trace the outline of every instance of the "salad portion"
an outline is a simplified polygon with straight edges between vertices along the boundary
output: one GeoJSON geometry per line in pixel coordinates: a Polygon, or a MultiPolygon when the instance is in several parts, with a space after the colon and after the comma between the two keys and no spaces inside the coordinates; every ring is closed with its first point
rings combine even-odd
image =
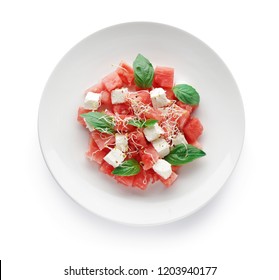
{"type": "Polygon", "coordinates": [[[205,152],[201,150],[201,146],[197,140],[203,132],[203,127],[199,119],[193,116],[193,112],[197,109],[200,99],[198,92],[191,86],[187,84],[174,84],[174,69],[169,67],[156,66],[155,69],[149,60],[139,53],[132,67],[125,62],[121,62],[115,71],[106,76],[97,84],[86,90],[83,107],[79,107],[77,121],[89,131],[89,146],[86,155],[90,160],[98,163],[100,171],[112,177],[118,182],[124,185],[146,189],[148,185],[160,181],[167,187],[171,186],[178,177],[178,171],[180,167],[198,158],[205,156],[205,152]]]}

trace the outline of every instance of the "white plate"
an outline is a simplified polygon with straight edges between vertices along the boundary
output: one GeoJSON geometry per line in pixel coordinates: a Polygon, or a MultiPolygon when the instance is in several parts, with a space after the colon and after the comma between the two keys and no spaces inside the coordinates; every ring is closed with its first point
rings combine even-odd
{"type": "Polygon", "coordinates": [[[231,173],[238,160],[243,143],[244,133],[244,112],[241,97],[236,84],[230,72],[221,59],[205,44],[185,31],[162,24],[143,22],[121,24],[107,28],[91,35],[72,48],[62,59],[54,70],[46,85],[40,104],[38,126],[41,148],[48,167],[60,186],[78,203],[92,212],[108,219],[123,223],[139,225],[151,225],[171,222],[187,216],[204,206],[221,188],[231,173]],[[173,186],[167,189],[159,183],[153,185],[144,191],[119,185],[112,179],[98,171],[97,164],[89,162],[85,157],[88,140],[88,133],[76,122],[77,108],[82,104],[83,90],[96,83],[105,75],[115,70],[112,64],[117,65],[122,59],[131,64],[138,53],[144,54],[154,65],[170,66],[175,68],[175,80],[185,80],[199,91],[201,98],[200,106],[196,113],[204,125],[204,134],[200,139],[207,156],[183,167],[179,173],[179,177],[173,186]]]}

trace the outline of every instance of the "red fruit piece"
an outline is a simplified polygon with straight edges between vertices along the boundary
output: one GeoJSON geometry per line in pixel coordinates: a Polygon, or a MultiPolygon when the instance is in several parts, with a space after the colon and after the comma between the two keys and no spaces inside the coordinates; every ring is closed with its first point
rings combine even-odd
{"type": "Polygon", "coordinates": [[[145,90],[142,90],[138,91],[134,93],[130,93],[129,96],[131,98],[136,102],[140,101],[141,102],[145,104],[151,104],[151,100],[149,91],[145,90]]]}
{"type": "Polygon", "coordinates": [[[103,78],[102,82],[107,90],[110,92],[114,89],[117,88],[121,88],[123,83],[122,82],[121,78],[119,76],[116,72],[113,72],[103,78]]]}
{"type": "Polygon", "coordinates": [[[162,113],[159,109],[155,109],[151,107],[147,110],[147,111],[143,113],[143,116],[147,119],[153,119],[158,120],[158,122],[162,121],[164,117],[163,117],[162,113]]]}
{"type": "Polygon", "coordinates": [[[89,88],[85,91],[85,93],[90,92],[100,93],[104,90],[105,90],[104,84],[101,82],[99,83],[94,85],[89,88]]]}
{"type": "Polygon", "coordinates": [[[83,117],[79,116],[82,114],[84,114],[92,111],[93,110],[89,110],[82,107],[79,107],[77,116],[77,120],[82,126],[86,127],[86,124],[83,117]]]}
{"type": "Polygon", "coordinates": [[[143,169],[146,170],[147,170],[153,167],[154,163],[159,159],[159,155],[157,151],[156,151],[152,145],[153,144],[148,144],[148,145],[145,149],[141,150],[140,151],[141,160],[143,164],[143,169]]]}
{"type": "Polygon", "coordinates": [[[166,187],[170,187],[174,182],[177,178],[179,176],[174,172],[172,172],[171,176],[169,178],[165,179],[161,177],[160,176],[160,180],[166,187]]]}
{"type": "Polygon", "coordinates": [[[182,116],[178,119],[177,124],[180,130],[184,130],[183,129],[190,117],[190,112],[186,110],[185,110],[182,116]]]}
{"type": "Polygon", "coordinates": [[[97,145],[100,150],[102,150],[106,147],[110,145],[114,145],[115,143],[115,139],[114,135],[110,134],[102,133],[96,130],[91,133],[91,136],[97,145]]]}
{"type": "Polygon", "coordinates": [[[171,88],[173,87],[174,75],[174,68],[158,66],[155,68],[154,75],[154,85],[160,87],[167,88],[171,88]]]}
{"type": "Polygon", "coordinates": [[[103,162],[103,158],[106,156],[109,151],[109,149],[108,149],[99,150],[99,148],[98,146],[92,138],[93,137],[90,137],[88,151],[87,150],[86,155],[91,161],[93,160],[100,164],[103,162]]]}
{"type": "Polygon", "coordinates": [[[203,131],[203,127],[199,119],[197,118],[191,118],[186,124],[183,129],[186,139],[189,143],[193,143],[199,138],[203,131]]]}
{"type": "Polygon", "coordinates": [[[128,120],[132,118],[126,115],[121,115],[121,114],[116,118],[115,129],[115,130],[122,133],[131,132],[137,129],[135,128],[137,127],[127,124],[128,120]]]}
{"type": "Polygon", "coordinates": [[[104,160],[100,166],[99,170],[104,173],[112,177],[113,177],[113,174],[110,173],[114,170],[114,167],[109,164],[105,161],[104,160]]]}
{"type": "Polygon", "coordinates": [[[182,108],[190,112],[191,113],[195,111],[198,107],[200,105],[192,105],[186,104],[180,101],[179,100],[176,104],[182,108]]]}
{"type": "Polygon", "coordinates": [[[129,145],[132,149],[135,148],[135,150],[140,149],[142,149],[148,146],[148,144],[142,131],[138,130],[137,130],[135,131],[134,131],[129,134],[129,138],[128,143],[129,145]]]}
{"type": "Polygon", "coordinates": [[[150,175],[149,177],[146,171],[142,169],[141,172],[134,176],[133,186],[136,187],[137,187],[143,190],[146,189],[150,180],[150,175]]]}
{"type": "Polygon", "coordinates": [[[121,62],[119,65],[119,66],[116,71],[116,72],[119,76],[124,84],[129,85],[129,86],[133,84],[134,77],[134,73],[133,69],[130,65],[125,62],[121,62]]]}
{"type": "Polygon", "coordinates": [[[134,177],[136,176],[119,176],[115,175],[114,177],[116,181],[126,186],[131,186],[133,185],[134,177]]]}
{"type": "Polygon", "coordinates": [[[107,91],[103,90],[105,91],[102,91],[101,96],[101,105],[98,109],[99,112],[105,111],[105,109],[107,109],[111,111],[112,111],[111,94],[107,91]]]}
{"type": "Polygon", "coordinates": [[[173,91],[171,90],[173,89],[167,89],[166,91],[166,95],[168,99],[173,100],[177,100],[177,99],[173,91]]]}
{"type": "Polygon", "coordinates": [[[116,104],[112,105],[113,109],[113,112],[116,114],[124,115],[128,115],[128,114],[132,113],[132,110],[129,104],[127,103],[123,103],[121,104],[116,104]]]}

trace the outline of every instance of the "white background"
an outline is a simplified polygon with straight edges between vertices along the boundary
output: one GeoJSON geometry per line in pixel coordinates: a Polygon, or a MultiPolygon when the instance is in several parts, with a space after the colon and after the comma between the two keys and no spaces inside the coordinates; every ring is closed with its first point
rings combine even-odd
{"type": "MultiPolygon", "coordinates": [[[[107,266],[144,267],[155,269],[159,266],[219,266],[213,278],[196,276],[189,279],[277,279],[278,271],[279,232],[278,135],[279,92],[278,87],[279,44],[278,33],[279,19],[276,1],[144,1],[27,1],[0,1],[0,61],[1,131],[0,160],[1,164],[0,211],[0,255],[3,279],[66,279],[62,272],[68,265],[99,267],[107,266]],[[145,228],[124,226],[101,219],[81,208],[64,193],[51,176],[42,158],[37,137],[37,114],[41,94],[48,77],[60,58],[75,44],[88,35],[102,28],[122,22],[143,20],[165,23],[184,29],[204,41],[220,55],[234,75],[242,94],[246,116],[246,136],[242,155],[234,172],[222,190],[212,202],[191,217],[169,225],[145,228]]],[[[182,277],[170,277],[170,279],[185,279],[182,277]]],[[[146,279],[158,279],[159,277],[146,277],[146,279]]]]}

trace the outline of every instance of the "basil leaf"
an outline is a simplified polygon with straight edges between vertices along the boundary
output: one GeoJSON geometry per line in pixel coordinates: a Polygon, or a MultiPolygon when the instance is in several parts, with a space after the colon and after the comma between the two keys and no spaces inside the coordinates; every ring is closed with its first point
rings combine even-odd
{"type": "Polygon", "coordinates": [[[128,123],[130,125],[140,128],[144,127],[143,126],[144,121],[143,120],[131,119],[133,120],[129,120],[128,123]]]}
{"type": "Polygon", "coordinates": [[[134,74],[134,78],[136,85],[140,88],[147,89],[145,88],[150,88],[152,84],[154,76],[154,69],[152,65],[149,60],[144,57],[143,55],[139,54],[138,55],[133,63],[134,74]]]}
{"type": "Polygon", "coordinates": [[[132,159],[124,161],[121,165],[120,165],[113,170],[112,173],[112,174],[122,176],[131,176],[135,175],[139,173],[141,169],[140,164],[135,159],[132,159]]]}
{"type": "Polygon", "coordinates": [[[172,165],[177,166],[185,164],[190,162],[198,158],[205,156],[206,154],[205,152],[189,144],[186,145],[182,144],[178,144],[180,145],[175,146],[171,151],[164,159],[167,161],[172,165]]]}
{"type": "Polygon", "coordinates": [[[90,113],[81,114],[80,116],[84,118],[86,122],[87,123],[91,126],[92,126],[97,130],[104,133],[112,134],[115,132],[114,127],[113,117],[108,115],[104,113],[96,112],[88,112],[90,113]]]}
{"type": "Polygon", "coordinates": [[[149,119],[144,122],[144,127],[151,127],[155,125],[158,121],[159,120],[149,119]]]}
{"type": "Polygon", "coordinates": [[[139,128],[146,127],[151,127],[155,125],[158,121],[157,120],[149,119],[145,121],[143,120],[131,119],[133,120],[128,121],[128,124],[132,125],[139,128]]]}
{"type": "Polygon", "coordinates": [[[198,105],[200,101],[200,97],[198,93],[192,86],[185,84],[179,84],[173,87],[173,91],[176,97],[182,102],[186,104],[193,105],[198,105]]]}

